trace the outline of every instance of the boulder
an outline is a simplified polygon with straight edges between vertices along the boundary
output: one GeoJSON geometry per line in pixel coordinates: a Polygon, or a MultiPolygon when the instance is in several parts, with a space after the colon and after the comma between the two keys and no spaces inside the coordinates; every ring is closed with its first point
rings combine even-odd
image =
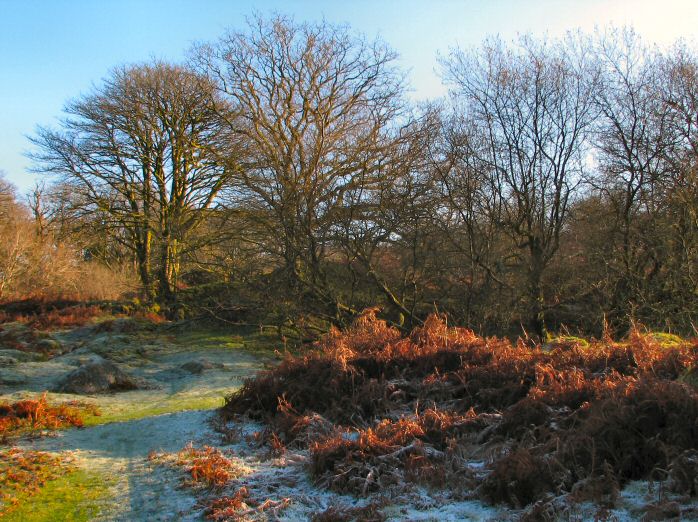
{"type": "Polygon", "coordinates": [[[66,375],[56,386],[55,391],[66,393],[85,394],[105,393],[150,388],[149,384],[141,379],[135,378],[129,375],[113,363],[102,358],[96,358],[66,375]]]}
{"type": "Polygon", "coordinates": [[[63,346],[58,340],[50,338],[46,338],[38,341],[35,345],[35,351],[38,351],[47,355],[55,356],[64,354],[68,350],[65,350],[63,346]]]}
{"type": "Polygon", "coordinates": [[[16,372],[0,371],[0,384],[4,385],[13,386],[25,384],[27,381],[25,376],[17,374],[16,372]]]}
{"type": "Polygon", "coordinates": [[[33,329],[22,323],[8,323],[0,326],[0,349],[8,349],[17,350],[29,353],[38,353],[47,356],[53,356],[62,354],[66,351],[61,342],[54,338],[50,334],[33,329]]]}
{"type": "Polygon", "coordinates": [[[208,370],[218,368],[223,368],[223,364],[217,363],[213,363],[205,359],[195,360],[189,361],[181,365],[180,368],[181,369],[188,372],[192,374],[201,374],[204,370],[208,370]]]}
{"type": "Polygon", "coordinates": [[[130,318],[118,318],[105,320],[96,324],[92,328],[95,333],[105,333],[105,332],[121,334],[129,334],[143,330],[147,330],[151,329],[149,325],[134,318],[130,318]]]}

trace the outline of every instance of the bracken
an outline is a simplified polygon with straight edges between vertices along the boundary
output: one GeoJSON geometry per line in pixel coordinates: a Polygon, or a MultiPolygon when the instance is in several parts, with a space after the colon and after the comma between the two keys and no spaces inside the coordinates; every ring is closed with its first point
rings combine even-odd
{"type": "Polygon", "coordinates": [[[648,478],[663,480],[670,474],[674,489],[696,496],[695,483],[690,479],[698,443],[698,393],[681,378],[698,364],[698,343],[673,338],[670,347],[655,336],[635,330],[621,343],[609,339],[537,346],[495,338],[480,338],[468,329],[447,326],[445,318],[434,314],[407,337],[377,318],[375,309],[369,310],[345,332],[333,330],[309,354],[287,357],[278,367],[261,373],[228,398],[220,413],[225,420],[241,413],[269,423],[262,437],[275,444],[293,444],[311,449],[311,474],[326,487],[362,495],[416,481],[431,487],[474,491],[489,502],[525,507],[554,495],[570,494],[611,506],[615,500],[614,491],[629,480],[648,478]],[[614,488],[598,487],[602,478],[614,488]],[[468,463],[485,461],[477,467],[468,463]]]}

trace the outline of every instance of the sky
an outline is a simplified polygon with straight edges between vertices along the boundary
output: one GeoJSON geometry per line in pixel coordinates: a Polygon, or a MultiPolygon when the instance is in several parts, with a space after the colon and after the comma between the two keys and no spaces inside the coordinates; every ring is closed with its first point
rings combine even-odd
{"type": "Polygon", "coordinates": [[[23,192],[29,189],[38,177],[28,172],[30,161],[25,155],[32,148],[28,140],[38,126],[57,126],[65,101],[88,92],[117,65],[142,62],[153,58],[177,62],[185,59],[188,49],[196,42],[216,40],[227,28],[244,30],[245,18],[256,11],[262,14],[276,12],[293,16],[297,21],[325,19],[333,23],[348,23],[354,30],[372,38],[378,36],[400,54],[399,64],[408,72],[412,99],[419,100],[443,96],[447,91],[439,79],[436,57],[456,46],[463,48],[478,46],[486,37],[498,35],[505,40],[515,39],[518,34],[555,37],[578,28],[589,32],[609,26],[632,26],[649,43],[668,46],[680,37],[694,42],[698,36],[698,0],[239,0],[0,0],[0,171],[23,192]]]}

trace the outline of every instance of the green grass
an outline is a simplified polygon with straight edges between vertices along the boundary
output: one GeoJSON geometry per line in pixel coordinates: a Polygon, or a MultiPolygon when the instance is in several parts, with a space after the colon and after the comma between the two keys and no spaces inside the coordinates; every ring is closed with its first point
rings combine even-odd
{"type": "Polygon", "coordinates": [[[84,421],[86,426],[93,426],[101,424],[134,420],[157,415],[193,410],[200,410],[217,408],[223,405],[225,399],[221,396],[212,396],[181,398],[182,397],[171,396],[155,404],[147,404],[139,405],[131,403],[127,403],[117,406],[113,406],[107,410],[102,412],[101,416],[86,416],[84,421]]]}
{"type": "Polygon", "coordinates": [[[187,345],[199,349],[239,349],[260,355],[273,356],[276,350],[282,351],[284,347],[275,330],[268,328],[261,330],[257,327],[249,326],[239,326],[226,328],[212,326],[210,327],[188,329],[184,328],[176,333],[175,342],[181,345],[187,345]]]}
{"type": "Polygon", "coordinates": [[[2,517],[3,522],[30,522],[71,521],[76,522],[93,520],[100,512],[100,501],[108,496],[110,484],[101,477],[81,470],[75,470],[58,479],[47,482],[39,492],[33,495],[19,496],[19,504],[2,517]]]}

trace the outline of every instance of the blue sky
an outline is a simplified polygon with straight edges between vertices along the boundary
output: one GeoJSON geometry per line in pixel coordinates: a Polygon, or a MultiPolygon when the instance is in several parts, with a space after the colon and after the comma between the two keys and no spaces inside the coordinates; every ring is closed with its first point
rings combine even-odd
{"type": "Polygon", "coordinates": [[[576,27],[588,31],[611,24],[633,26],[650,42],[666,45],[681,37],[694,41],[698,24],[698,0],[348,0],[256,0],[42,0],[0,0],[0,170],[23,191],[29,188],[36,178],[25,171],[30,163],[22,154],[31,147],[26,138],[39,125],[55,125],[65,101],[86,92],[116,65],[156,58],[175,61],[182,60],[192,42],[216,39],[226,28],[243,28],[245,17],[256,10],[263,14],[272,11],[294,15],[297,20],[312,20],[324,17],[331,22],[345,22],[370,37],[379,35],[401,55],[400,63],[408,71],[415,99],[435,97],[446,93],[435,70],[437,52],[446,53],[451,46],[469,47],[477,45],[487,36],[497,34],[506,39],[514,38],[519,33],[556,36],[576,27]]]}

